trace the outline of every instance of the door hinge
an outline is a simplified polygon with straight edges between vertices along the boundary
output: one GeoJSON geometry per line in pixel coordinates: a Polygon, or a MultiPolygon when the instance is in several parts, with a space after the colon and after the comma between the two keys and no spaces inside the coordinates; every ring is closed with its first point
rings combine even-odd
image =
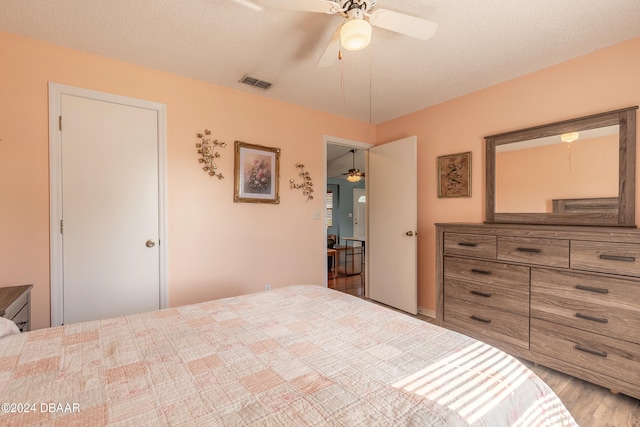
{"type": "Polygon", "coordinates": [[[60,220],[60,234],[63,234],[63,220],[60,220]]]}
{"type": "Polygon", "coordinates": [[[62,131],[62,116],[59,116],[59,130],[62,131]]]}

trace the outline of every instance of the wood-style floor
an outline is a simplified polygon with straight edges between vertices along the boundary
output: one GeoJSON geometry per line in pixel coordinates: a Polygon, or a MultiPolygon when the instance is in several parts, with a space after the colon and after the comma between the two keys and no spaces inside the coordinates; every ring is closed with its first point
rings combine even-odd
{"type": "Polygon", "coordinates": [[[613,394],[610,390],[532,363],[527,361],[520,360],[548,384],[560,398],[580,427],[640,427],[640,409],[638,400],[621,394],[613,394]]]}
{"type": "Polygon", "coordinates": [[[364,273],[355,275],[347,276],[343,274],[334,275],[331,271],[328,274],[328,287],[340,291],[362,298],[364,298],[364,273]]]}
{"type": "MultiPolygon", "coordinates": [[[[621,394],[614,394],[604,388],[527,361],[521,361],[547,383],[561,399],[580,427],[640,427],[640,408],[638,400],[621,394]]],[[[359,297],[364,299],[364,275],[345,276],[341,275],[335,277],[329,272],[328,287],[359,297]]],[[[438,323],[435,319],[422,315],[417,315],[422,320],[433,323],[438,323]]]]}

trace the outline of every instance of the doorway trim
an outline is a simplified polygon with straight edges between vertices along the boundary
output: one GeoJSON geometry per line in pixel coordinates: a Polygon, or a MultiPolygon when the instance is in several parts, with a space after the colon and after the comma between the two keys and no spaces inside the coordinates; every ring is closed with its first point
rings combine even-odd
{"type": "MultiPolygon", "coordinates": [[[[322,183],[323,193],[322,227],[323,225],[322,253],[326,255],[327,245],[327,224],[326,220],[324,196],[326,192],[328,182],[327,165],[327,144],[339,145],[368,151],[374,144],[327,135],[323,135],[323,142],[323,179],[322,183]]],[[[328,263],[327,256],[323,256],[323,281],[324,287],[328,287],[328,263]]],[[[367,282],[368,272],[365,270],[365,296],[367,293],[367,282]]],[[[365,264],[367,271],[369,266],[368,259],[365,259],[365,264]]],[[[368,206],[367,204],[365,216],[366,214],[368,217],[368,206]]],[[[368,198],[368,186],[366,190],[368,198]]],[[[367,253],[364,257],[368,257],[367,253]]]]}
{"type": "Polygon", "coordinates": [[[159,206],[158,210],[159,234],[159,308],[166,308],[168,303],[167,282],[168,273],[167,262],[168,251],[167,226],[167,203],[166,142],[166,105],[159,103],[102,92],[51,82],[49,82],[49,167],[50,189],[50,292],[51,326],[57,326],[62,325],[64,296],[62,259],[63,255],[63,244],[60,229],[60,221],[62,217],[62,174],[61,133],[59,129],[59,118],[61,114],[61,95],[69,95],[156,111],[158,122],[158,196],[159,206]]]}

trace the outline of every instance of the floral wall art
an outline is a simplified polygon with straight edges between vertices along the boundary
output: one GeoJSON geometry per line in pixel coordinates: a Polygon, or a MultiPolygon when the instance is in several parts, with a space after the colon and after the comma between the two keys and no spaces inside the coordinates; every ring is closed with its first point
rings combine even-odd
{"type": "Polygon", "coordinates": [[[234,202],[239,203],[245,202],[254,203],[272,203],[277,204],[280,202],[279,193],[279,167],[280,149],[245,143],[240,141],[235,141],[235,187],[234,202]]]}

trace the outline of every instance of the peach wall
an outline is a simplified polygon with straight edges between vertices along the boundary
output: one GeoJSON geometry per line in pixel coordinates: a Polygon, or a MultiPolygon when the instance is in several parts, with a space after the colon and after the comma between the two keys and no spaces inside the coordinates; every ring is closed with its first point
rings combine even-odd
{"type": "Polygon", "coordinates": [[[274,287],[296,283],[321,283],[324,248],[322,222],[312,219],[313,210],[322,210],[322,198],[307,202],[300,192],[288,189],[288,179],[297,177],[296,161],[304,163],[316,183],[320,183],[326,166],[322,164],[323,134],[373,143],[375,129],[372,125],[311,110],[222,87],[6,33],[0,32],[0,238],[0,287],[32,282],[32,320],[34,329],[50,325],[49,246],[48,81],[163,103],[167,105],[167,127],[169,247],[168,283],[169,305],[176,305],[262,290],[266,282],[274,287]],[[233,140],[281,148],[281,204],[233,204],[233,140]],[[205,175],[197,161],[195,133],[211,128],[214,137],[229,143],[218,162],[219,169],[227,178],[221,181],[205,175]]]}
{"type": "Polygon", "coordinates": [[[0,286],[33,282],[33,324],[36,329],[49,325],[49,233],[47,85],[50,81],[159,102],[167,104],[169,223],[169,303],[175,305],[259,290],[268,282],[274,286],[305,282],[320,283],[322,279],[323,233],[321,222],[311,220],[313,210],[322,210],[322,198],[307,203],[298,192],[287,189],[288,179],[297,177],[294,163],[303,161],[317,183],[322,177],[322,136],[327,135],[379,144],[411,135],[418,135],[419,223],[419,306],[434,310],[435,288],[435,223],[457,221],[481,222],[484,217],[484,136],[559,120],[640,104],[640,37],[376,126],[270,100],[254,95],[102,57],[0,32],[0,272],[0,286]],[[237,140],[282,148],[281,205],[233,204],[233,152],[232,141],[237,140]],[[436,156],[472,150],[472,198],[437,199],[436,156]],[[212,128],[215,138],[229,142],[218,164],[228,179],[217,181],[198,169],[194,133],[212,128]]]}
{"type": "MultiPolygon", "coordinates": [[[[418,136],[419,222],[418,258],[419,306],[435,310],[435,222],[481,222],[484,218],[484,136],[640,104],[640,37],[626,42],[487,88],[376,126],[376,139],[378,144],[413,135],[418,136]],[[436,156],[472,150],[473,161],[472,174],[472,198],[437,199],[436,156]]],[[[636,223],[640,222],[640,209],[637,209],[636,223]]]]}

